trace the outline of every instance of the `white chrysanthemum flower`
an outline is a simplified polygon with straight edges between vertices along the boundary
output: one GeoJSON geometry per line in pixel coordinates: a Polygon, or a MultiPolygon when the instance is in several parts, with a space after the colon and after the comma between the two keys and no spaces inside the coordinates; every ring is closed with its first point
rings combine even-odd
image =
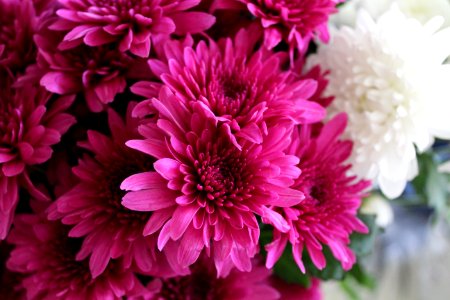
{"type": "Polygon", "coordinates": [[[424,25],[416,20],[407,18],[395,5],[375,22],[366,11],[359,11],[355,28],[343,27],[338,30],[332,30],[332,41],[327,45],[321,45],[317,54],[309,61],[313,64],[320,63],[323,68],[331,70],[330,80],[327,93],[336,97],[330,108],[330,116],[343,111],[349,115],[349,123],[346,135],[354,141],[354,148],[352,160],[355,172],[361,177],[373,179],[388,198],[395,198],[401,194],[407,182],[417,174],[417,163],[415,147],[420,151],[426,150],[432,143],[434,137],[450,138],[450,65],[442,65],[443,61],[450,53],[450,28],[437,32],[442,24],[442,18],[434,18],[424,25]]]}
{"type": "Polygon", "coordinates": [[[445,18],[445,24],[450,25],[450,0],[350,0],[339,10],[339,13],[331,17],[334,24],[341,25],[353,25],[356,18],[356,12],[361,9],[365,9],[372,17],[376,19],[390,8],[393,4],[397,4],[399,8],[406,16],[417,19],[424,24],[432,18],[436,16],[441,16],[445,18]]]}

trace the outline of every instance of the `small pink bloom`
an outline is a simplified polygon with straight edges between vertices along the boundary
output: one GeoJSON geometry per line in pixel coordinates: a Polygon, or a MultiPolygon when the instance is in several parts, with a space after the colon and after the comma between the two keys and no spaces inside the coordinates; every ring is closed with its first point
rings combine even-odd
{"type": "Polygon", "coordinates": [[[188,266],[194,263],[204,249],[212,255],[219,275],[224,275],[234,265],[241,270],[249,271],[251,267],[250,259],[258,251],[259,228],[256,215],[261,215],[272,220],[282,230],[288,230],[287,224],[279,214],[268,209],[267,205],[286,207],[293,206],[303,199],[302,193],[289,188],[301,171],[295,167],[299,160],[292,155],[285,155],[283,151],[290,142],[289,133],[283,125],[272,126],[259,145],[245,140],[238,140],[241,150],[234,145],[229,136],[229,128],[220,124],[214,115],[197,103],[187,106],[182,102],[167,88],[163,86],[158,100],[142,102],[135,109],[136,114],[149,107],[155,108],[159,113],[157,126],[151,123],[140,127],[139,131],[145,139],[128,141],[126,145],[157,158],[154,164],[156,172],[138,173],[129,177],[123,182],[121,187],[129,192],[125,196],[122,203],[127,208],[138,211],[153,211],[149,225],[143,232],[147,235],[153,233],[161,228],[158,239],[158,248],[163,249],[168,240],[181,241],[176,251],[179,263],[183,266],[188,266]],[[158,137],[158,133],[163,133],[165,138],[158,137]]]}
{"type": "Polygon", "coordinates": [[[59,222],[48,221],[44,213],[18,215],[15,220],[14,227],[7,241],[15,246],[7,263],[8,269],[25,275],[22,283],[26,290],[27,299],[66,299],[70,300],[83,299],[122,299],[127,296],[132,296],[144,292],[144,288],[132,272],[124,268],[120,261],[116,261],[110,264],[105,272],[97,278],[92,277],[89,270],[88,261],[77,259],[76,254],[79,248],[80,240],[68,237],[68,228],[59,222]]]}
{"type": "MultiPolygon", "coordinates": [[[[249,30],[241,30],[233,40],[228,38],[220,40],[217,44],[210,39],[209,45],[202,41],[194,48],[191,40],[187,39],[183,42],[175,41],[165,43],[164,52],[160,55],[161,59],[150,59],[149,64],[152,71],[162,79],[163,83],[167,86],[188,106],[192,102],[197,102],[220,123],[229,128],[231,139],[244,139],[254,143],[261,143],[271,124],[278,125],[283,122],[290,125],[317,122],[325,116],[325,110],[315,102],[308,101],[309,97],[313,95],[316,89],[316,82],[312,80],[302,80],[291,71],[282,71],[282,56],[270,53],[264,49],[260,49],[254,52],[255,45],[260,35],[258,31],[253,28],[249,30]]],[[[143,82],[137,85],[143,86],[143,82]]]]}
{"type": "Polygon", "coordinates": [[[267,300],[284,299],[279,297],[279,292],[269,284],[270,271],[253,261],[253,266],[250,272],[241,272],[234,269],[225,278],[217,278],[217,273],[213,263],[209,260],[205,258],[201,258],[196,264],[191,267],[191,274],[187,276],[182,276],[166,279],[156,279],[150,283],[153,293],[149,300],[185,299],[194,300],[198,299],[205,300],[267,300]]]}
{"type": "Polygon", "coordinates": [[[259,20],[261,25],[264,30],[264,44],[268,49],[272,49],[283,41],[287,43],[291,49],[297,49],[301,53],[306,52],[310,41],[317,34],[321,40],[325,42],[329,41],[329,35],[327,25],[329,15],[337,11],[336,6],[342,0],[284,0],[280,1],[268,0],[216,0],[212,7],[215,9],[235,9],[246,10],[259,20]]]}
{"type": "Polygon", "coordinates": [[[272,267],[281,255],[287,243],[291,243],[294,258],[300,269],[305,273],[305,268],[302,261],[302,253],[306,250],[317,268],[322,269],[327,265],[323,252],[323,245],[328,246],[336,259],[340,261],[344,270],[349,270],[355,262],[356,258],[349,246],[350,241],[349,237],[352,232],[367,233],[367,228],[356,216],[366,189],[370,186],[370,182],[364,181],[359,181],[354,177],[347,174],[351,166],[345,163],[351,154],[352,142],[338,140],[346,127],[346,116],[342,114],[335,117],[322,128],[318,136],[313,136],[309,126],[302,126],[293,138],[293,142],[288,149],[288,153],[296,155],[300,160],[298,167],[303,171],[292,187],[305,193],[305,200],[299,204],[288,208],[283,208],[281,213],[291,226],[289,232],[283,233],[275,229],[273,242],[266,246],[268,253],[266,267],[272,267]]]}
{"type": "Polygon", "coordinates": [[[63,223],[72,226],[68,236],[75,237],[84,237],[83,243],[77,257],[83,259],[90,256],[89,265],[94,279],[103,273],[112,259],[123,258],[125,268],[134,267],[141,272],[148,273],[158,271],[158,275],[183,273],[164,269],[168,264],[164,256],[155,252],[156,246],[156,235],[151,235],[144,237],[143,232],[152,213],[146,212],[135,212],[121,206],[121,200],[125,192],[120,189],[120,185],[123,180],[132,174],[153,170],[153,159],[124,145],[126,141],[137,137],[137,122],[131,118],[131,111],[135,104],[130,104],[125,122],[113,109],[108,109],[109,123],[111,137],[95,131],[88,131],[88,140],[78,144],[93,154],[86,154],[79,160],[79,164],[73,168],[73,172],[78,179],[77,183],[69,190],[58,198],[51,208],[50,219],[61,218],[63,223]]]}
{"type": "Polygon", "coordinates": [[[126,0],[122,1],[112,0],[59,0],[62,7],[56,12],[60,18],[52,25],[53,29],[66,32],[64,40],[60,45],[61,49],[71,48],[82,43],[91,46],[98,46],[114,42],[118,43],[118,50],[124,52],[128,50],[135,55],[142,57],[148,57],[151,46],[151,36],[160,34],[167,35],[174,33],[178,34],[197,33],[207,29],[214,23],[214,17],[206,13],[185,10],[193,8],[201,1],[197,0],[182,0],[178,1],[164,0],[126,0]]]}
{"type": "Polygon", "coordinates": [[[73,98],[63,97],[53,101],[48,101],[51,95],[42,88],[31,86],[26,86],[20,89],[14,89],[10,88],[0,91],[0,239],[5,239],[13,219],[15,208],[18,202],[18,191],[19,185],[27,188],[29,193],[38,198],[45,198],[33,185],[28,175],[26,167],[32,165],[41,164],[45,162],[51,157],[52,151],[51,147],[59,142],[61,137],[75,121],[73,117],[63,112],[72,104],[73,98]]]}

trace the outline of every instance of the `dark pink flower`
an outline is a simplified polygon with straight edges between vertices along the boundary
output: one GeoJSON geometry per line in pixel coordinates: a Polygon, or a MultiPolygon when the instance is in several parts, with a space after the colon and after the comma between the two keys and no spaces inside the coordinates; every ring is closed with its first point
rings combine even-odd
{"type": "Polygon", "coordinates": [[[23,275],[18,273],[13,272],[7,269],[6,262],[10,255],[10,253],[13,247],[4,241],[0,241],[0,294],[2,297],[2,299],[11,300],[17,299],[15,300],[25,299],[25,291],[21,283],[23,275]]]}
{"type": "Polygon", "coordinates": [[[273,275],[270,281],[272,285],[281,295],[280,300],[321,300],[322,298],[320,287],[320,280],[313,278],[311,281],[311,286],[307,288],[300,285],[288,283],[274,276],[273,275]]]}
{"type": "Polygon", "coordinates": [[[69,300],[86,299],[121,299],[125,296],[131,296],[144,292],[144,288],[132,272],[124,268],[119,261],[110,264],[103,274],[95,279],[91,276],[87,260],[76,260],[76,254],[79,248],[80,240],[67,237],[68,228],[59,222],[48,221],[43,213],[38,214],[18,215],[15,220],[14,227],[7,241],[16,246],[7,263],[8,269],[25,275],[22,283],[26,290],[28,299],[65,299],[69,300]]]}
{"type": "Polygon", "coordinates": [[[19,185],[27,188],[30,193],[39,198],[45,198],[33,185],[29,178],[26,167],[46,162],[52,154],[51,146],[59,142],[61,137],[75,121],[73,117],[63,112],[72,104],[73,98],[63,97],[55,100],[50,99],[50,95],[45,89],[32,86],[27,86],[20,89],[7,89],[0,91],[0,239],[4,239],[7,235],[14,215],[15,208],[18,202],[18,191],[19,185]]]}
{"type": "Polygon", "coordinates": [[[336,6],[342,0],[241,0],[217,0],[213,6],[216,9],[246,9],[255,17],[259,20],[264,31],[264,44],[268,49],[272,49],[282,41],[286,42],[290,47],[290,49],[298,49],[302,54],[307,50],[310,40],[317,34],[322,41],[326,42],[330,39],[327,27],[329,15],[337,11],[336,6]]]}
{"type": "Polygon", "coordinates": [[[148,299],[153,300],[182,299],[189,300],[270,300],[279,299],[279,292],[269,284],[270,271],[253,261],[253,266],[251,272],[241,272],[234,269],[225,278],[218,278],[214,265],[210,260],[203,258],[191,267],[191,275],[183,276],[165,279],[156,279],[150,283],[153,293],[153,295],[148,299]]]}
{"type": "Polygon", "coordinates": [[[158,240],[158,246],[161,250],[170,239],[180,241],[177,251],[178,261],[183,267],[193,264],[204,249],[213,256],[219,275],[227,274],[233,264],[239,269],[249,271],[251,267],[250,258],[254,256],[258,249],[259,228],[256,215],[261,215],[272,220],[283,230],[287,230],[285,221],[276,213],[266,207],[266,205],[288,207],[301,201],[303,193],[288,188],[299,174],[299,169],[295,167],[299,160],[293,156],[285,155],[283,151],[290,141],[289,133],[283,125],[272,126],[259,145],[245,140],[238,141],[242,146],[240,151],[230,140],[227,127],[220,125],[215,117],[199,103],[193,103],[192,108],[184,105],[168,88],[163,87],[158,100],[143,102],[135,108],[136,114],[152,105],[159,113],[158,125],[148,124],[139,128],[140,133],[144,136],[144,140],[132,140],[126,143],[130,147],[151,155],[157,159],[154,165],[156,172],[139,173],[128,178],[122,184],[122,188],[129,191],[123,199],[123,205],[132,210],[153,212],[144,234],[148,236],[161,228],[158,240]],[[166,138],[162,139],[157,136],[158,131],[165,133],[166,138]]]}
{"type": "Polygon", "coordinates": [[[290,72],[281,70],[281,58],[279,54],[272,54],[262,49],[254,52],[255,44],[258,39],[258,32],[253,29],[247,30],[241,30],[236,36],[234,40],[224,39],[217,44],[211,40],[208,45],[202,41],[194,48],[190,46],[191,42],[168,42],[165,46],[164,58],[159,60],[150,59],[149,64],[154,73],[160,76],[163,82],[167,86],[186,104],[193,102],[199,102],[220,123],[227,127],[231,133],[230,137],[234,139],[241,138],[256,143],[261,143],[267,132],[267,128],[273,124],[277,125],[281,122],[287,122],[293,124],[316,122],[324,117],[325,112],[321,105],[307,100],[316,90],[316,82],[312,80],[302,80],[290,72]]]}
{"type": "Polygon", "coordinates": [[[163,270],[166,262],[165,258],[154,251],[156,247],[156,236],[144,237],[142,233],[151,214],[147,212],[137,212],[129,210],[121,205],[121,200],[125,192],[120,189],[121,182],[129,176],[138,173],[153,170],[153,159],[140,152],[127,147],[124,142],[138,136],[137,131],[138,123],[131,118],[131,111],[134,105],[129,105],[129,112],[125,121],[115,112],[110,108],[108,112],[111,136],[107,136],[96,131],[88,131],[88,140],[78,144],[89,151],[94,155],[85,154],[73,171],[79,182],[58,198],[53,205],[49,216],[51,219],[62,218],[62,223],[73,226],[68,235],[74,237],[85,237],[77,258],[83,259],[90,255],[89,265],[94,278],[98,277],[105,270],[112,259],[123,258],[125,267],[135,266],[139,271],[147,273],[157,270],[160,277],[165,273],[173,274],[172,270],[163,270]]]}
{"type": "Polygon", "coordinates": [[[32,39],[36,24],[36,17],[32,0],[15,1],[7,0],[0,0],[0,72],[5,71],[12,75],[24,72],[26,67],[35,61],[36,50],[32,39]]]}
{"type": "Polygon", "coordinates": [[[268,251],[267,267],[272,267],[281,255],[288,241],[292,244],[292,250],[294,258],[300,269],[305,273],[305,268],[302,261],[302,253],[306,250],[317,268],[322,269],[326,266],[326,261],[322,251],[324,246],[328,246],[336,259],[340,261],[345,270],[350,269],[354,263],[356,258],[349,246],[351,233],[356,232],[367,233],[367,228],[356,216],[362,198],[365,194],[365,189],[369,187],[370,183],[366,181],[359,181],[354,177],[347,174],[352,165],[345,164],[352,151],[352,142],[338,140],[346,127],[346,116],[342,113],[326,124],[317,137],[311,137],[311,129],[308,125],[301,127],[288,150],[288,153],[296,155],[300,160],[298,167],[303,171],[296,181],[293,187],[305,194],[305,200],[296,206],[282,209],[282,214],[290,226],[290,232],[284,233],[274,230],[274,241],[265,247],[268,251]]]}
{"type": "Polygon", "coordinates": [[[91,111],[98,112],[104,109],[107,104],[113,101],[116,95],[124,91],[127,85],[126,78],[139,78],[139,76],[144,76],[150,71],[141,67],[146,65],[144,60],[134,58],[113,48],[108,45],[97,47],[91,47],[82,45],[66,50],[57,49],[60,38],[53,32],[48,30],[44,30],[35,36],[36,45],[38,46],[38,68],[33,70],[31,68],[28,73],[39,72],[34,77],[40,78],[40,84],[50,91],[61,95],[79,93],[83,93],[88,106],[91,111]]]}
{"type": "Polygon", "coordinates": [[[164,0],[58,0],[63,7],[56,12],[60,18],[52,27],[54,30],[68,31],[59,47],[64,48],[70,48],[83,42],[89,46],[98,46],[114,42],[118,42],[118,49],[123,52],[128,50],[135,55],[142,57],[147,57],[151,49],[151,36],[161,34],[168,35],[172,33],[180,34],[197,33],[207,29],[214,23],[214,17],[206,13],[201,12],[185,11],[196,6],[201,1],[197,0],[182,0],[176,1],[164,0]]]}

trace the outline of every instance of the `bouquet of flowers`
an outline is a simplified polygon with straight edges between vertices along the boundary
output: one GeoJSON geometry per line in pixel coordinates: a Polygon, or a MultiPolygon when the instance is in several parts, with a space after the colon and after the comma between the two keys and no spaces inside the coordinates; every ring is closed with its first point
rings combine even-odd
{"type": "Polygon", "coordinates": [[[313,0],[0,0],[0,295],[2,299],[148,299],[225,300],[320,299],[320,281],[350,276],[363,283],[370,280],[357,260],[369,252],[376,229],[374,217],[359,213],[362,203],[372,193],[396,199],[418,172],[422,156],[437,164],[429,154],[435,138],[450,139],[450,68],[444,62],[450,54],[450,28],[439,30],[444,22],[438,17],[422,23],[410,15],[400,2],[374,14],[362,1],[313,0]]]}

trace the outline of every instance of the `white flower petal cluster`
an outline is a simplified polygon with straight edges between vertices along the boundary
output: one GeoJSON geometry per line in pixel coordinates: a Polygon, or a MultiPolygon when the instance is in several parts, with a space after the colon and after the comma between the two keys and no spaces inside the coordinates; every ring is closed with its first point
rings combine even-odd
{"type": "Polygon", "coordinates": [[[353,25],[355,21],[357,11],[364,8],[372,17],[376,19],[390,8],[394,4],[398,5],[399,9],[407,16],[416,19],[424,24],[433,17],[437,16],[441,16],[445,18],[445,26],[450,25],[450,0],[348,0],[345,4],[339,11],[339,13],[333,16],[332,19],[333,23],[340,25],[353,25]]]}
{"type": "Polygon", "coordinates": [[[407,17],[394,5],[376,21],[364,10],[359,11],[354,29],[346,26],[332,30],[332,41],[327,45],[321,45],[316,55],[310,60],[311,64],[320,63],[323,68],[331,71],[327,93],[336,97],[330,108],[330,116],[343,111],[348,114],[349,122],[346,135],[355,142],[352,160],[356,174],[362,177],[374,180],[386,196],[390,198],[398,197],[404,189],[407,182],[417,175],[416,150],[423,151],[430,147],[435,137],[450,139],[450,65],[442,64],[450,52],[450,28],[438,31],[443,22],[442,18],[437,17],[422,25],[419,21],[407,17]]]}

